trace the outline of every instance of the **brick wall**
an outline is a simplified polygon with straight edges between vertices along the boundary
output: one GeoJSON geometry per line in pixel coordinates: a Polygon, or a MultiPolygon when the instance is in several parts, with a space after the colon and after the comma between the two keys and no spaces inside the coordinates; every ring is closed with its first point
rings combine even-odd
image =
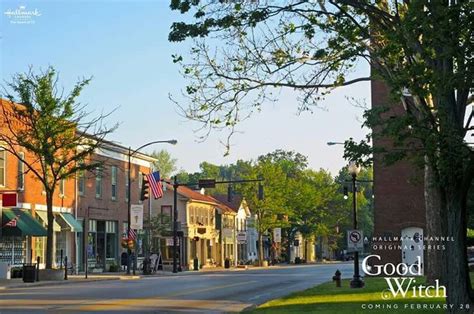
{"type": "MultiPolygon", "coordinates": [[[[401,161],[389,166],[385,165],[380,154],[374,154],[374,232],[375,236],[400,236],[402,228],[411,227],[418,227],[425,228],[425,214],[423,182],[424,175],[423,170],[414,165],[411,161],[401,161]]],[[[387,87],[382,81],[374,80],[371,85],[372,101],[373,108],[383,106],[392,101],[389,97],[389,91],[387,87]]],[[[371,252],[382,256],[382,262],[400,263],[402,258],[401,250],[395,249],[374,249],[374,245],[371,252]]],[[[389,149],[392,146],[390,140],[386,138],[380,138],[374,137],[373,143],[374,147],[384,147],[389,149]]],[[[403,114],[404,109],[401,103],[397,103],[389,115],[403,114]]],[[[381,245],[400,244],[400,242],[391,243],[384,241],[373,243],[378,246],[381,245]]]]}

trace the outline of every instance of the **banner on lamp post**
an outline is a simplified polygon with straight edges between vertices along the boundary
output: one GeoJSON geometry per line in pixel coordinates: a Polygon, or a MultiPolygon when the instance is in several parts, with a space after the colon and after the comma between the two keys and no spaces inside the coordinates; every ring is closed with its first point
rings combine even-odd
{"type": "Polygon", "coordinates": [[[131,211],[130,213],[131,217],[130,227],[131,229],[142,230],[143,228],[143,205],[137,205],[139,204],[135,205],[131,205],[131,211]]]}

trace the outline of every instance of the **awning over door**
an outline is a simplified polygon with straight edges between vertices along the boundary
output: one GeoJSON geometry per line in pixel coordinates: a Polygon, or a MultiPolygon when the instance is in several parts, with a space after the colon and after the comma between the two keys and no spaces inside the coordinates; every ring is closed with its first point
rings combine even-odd
{"type": "Polygon", "coordinates": [[[3,208],[2,213],[2,236],[47,236],[47,231],[31,214],[28,210],[5,208],[3,208]],[[14,219],[16,220],[16,226],[5,226],[14,219]]]}
{"type": "Polygon", "coordinates": [[[59,222],[63,230],[68,230],[72,232],[82,232],[83,230],[82,225],[76,220],[72,214],[68,213],[58,213],[59,222]]]}
{"type": "MultiPolygon", "coordinates": [[[[46,227],[47,225],[47,212],[43,211],[36,211],[35,214],[40,217],[40,218],[42,221],[44,226],[46,227]]],[[[53,227],[53,231],[56,232],[61,232],[61,227],[54,219],[53,227]]]]}

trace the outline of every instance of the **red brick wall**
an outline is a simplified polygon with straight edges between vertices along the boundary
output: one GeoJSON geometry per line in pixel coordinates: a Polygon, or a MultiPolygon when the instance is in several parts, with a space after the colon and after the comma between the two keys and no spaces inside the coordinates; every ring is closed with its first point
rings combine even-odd
{"type": "MultiPolygon", "coordinates": [[[[400,236],[403,228],[411,226],[425,228],[425,214],[423,182],[423,178],[424,174],[422,169],[416,166],[410,161],[400,161],[392,165],[388,166],[383,163],[381,154],[374,154],[374,232],[375,236],[400,236]]],[[[371,86],[373,108],[383,106],[392,101],[389,97],[389,91],[386,85],[382,81],[374,80],[371,86]]],[[[372,246],[372,252],[382,256],[382,262],[388,262],[397,263],[401,262],[401,251],[395,249],[375,250],[372,246]]],[[[382,147],[391,148],[390,139],[374,137],[373,143],[374,147],[382,147]]],[[[395,107],[389,114],[392,115],[402,114],[404,109],[401,103],[397,103],[395,107]]],[[[389,242],[379,242],[374,245],[389,245],[389,242]]],[[[398,242],[392,244],[401,244],[398,242]]]]}

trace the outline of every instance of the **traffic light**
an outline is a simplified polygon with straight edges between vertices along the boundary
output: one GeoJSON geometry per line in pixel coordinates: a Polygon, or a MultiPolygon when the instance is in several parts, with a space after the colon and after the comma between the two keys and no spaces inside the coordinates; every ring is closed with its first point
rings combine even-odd
{"type": "Polygon", "coordinates": [[[149,198],[149,183],[147,178],[144,174],[142,184],[142,188],[141,193],[140,200],[143,201],[149,198]]]}
{"type": "Polygon", "coordinates": [[[264,200],[264,188],[262,184],[260,183],[259,182],[258,189],[258,200],[264,200]]]}
{"type": "Polygon", "coordinates": [[[343,187],[344,199],[348,199],[348,190],[347,186],[345,186],[343,187]]]}

